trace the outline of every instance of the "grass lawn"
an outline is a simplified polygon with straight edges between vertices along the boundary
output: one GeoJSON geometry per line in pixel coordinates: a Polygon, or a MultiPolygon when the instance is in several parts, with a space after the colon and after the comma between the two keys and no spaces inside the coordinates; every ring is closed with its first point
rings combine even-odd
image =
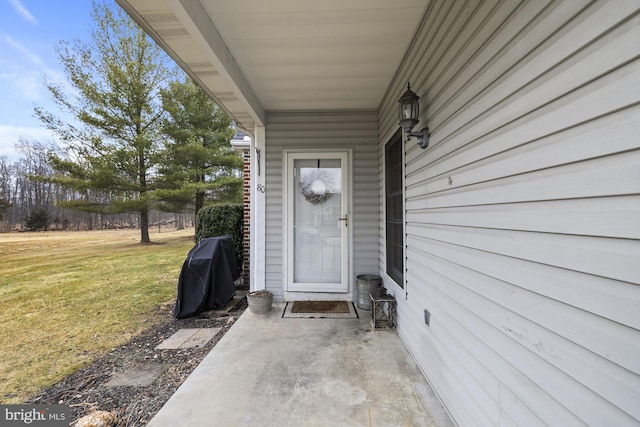
{"type": "Polygon", "coordinates": [[[148,326],[159,304],[175,300],[176,286],[182,264],[193,243],[193,230],[153,232],[150,228],[152,245],[139,245],[139,230],[129,230],[74,232],[8,233],[0,236],[0,403],[20,403],[43,388],[62,379],[79,368],[88,364],[98,356],[125,342],[148,326]]]}

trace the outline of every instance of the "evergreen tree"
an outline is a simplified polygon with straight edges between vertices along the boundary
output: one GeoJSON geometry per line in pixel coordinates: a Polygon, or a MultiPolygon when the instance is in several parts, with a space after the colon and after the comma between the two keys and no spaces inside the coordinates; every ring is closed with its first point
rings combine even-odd
{"type": "Polygon", "coordinates": [[[152,193],[156,185],[154,159],[160,149],[160,128],[163,112],[159,95],[162,87],[167,85],[172,73],[166,65],[167,58],[160,49],[121,9],[94,2],[92,15],[95,26],[88,43],[77,40],[58,43],[56,50],[72,90],[68,90],[60,83],[45,82],[52,97],[63,112],[72,116],[73,120],[66,121],[36,106],[36,115],[67,144],[67,155],[63,157],[57,154],[52,155],[51,162],[58,174],[51,180],[87,195],[83,201],[74,203],[72,207],[84,210],[105,213],[136,212],[140,219],[141,243],[149,243],[149,212],[153,198],[152,193]],[[91,194],[102,194],[101,203],[97,203],[91,194]]]}
{"type": "Polygon", "coordinates": [[[0,197],[0,221],[5,219],[5,217],[11,205],[10,205],[9,201],[4,198],[5,197],[0,197]]]}
{"type": "Polygon", "coordinates": [[[235,132],[229,118],[204,91],[187,78],[184,82],[172,82],[168,89],[162,91],[162,103],[167,115],[162,128],[167,140],[160,160],[158,169],[163,189],[157,191],[158,198],[167,205],[169,210],[184,209],[188,206],[192,206],[196,214],[203,206],[206,198],[216,203],[241,203],[242,199],[241,156],[233,150],[229,142],[235,132]]]}
{"type": "Polygon", "coordinates": [[[25,218],[25,225],[28,230],[34,231],[43,230],[47,230],[51,221],[50,215],[46,208],[42,207],[32,209],[25,218]]]}

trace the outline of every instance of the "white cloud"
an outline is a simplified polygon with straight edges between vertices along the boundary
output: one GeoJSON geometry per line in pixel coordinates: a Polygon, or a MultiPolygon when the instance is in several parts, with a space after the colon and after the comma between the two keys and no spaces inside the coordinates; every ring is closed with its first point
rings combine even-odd
{"type": "Polygon", "coordinates": [[[38,20],[24,5],[20,0],[9,0],[9,2],[13,8],[16,13],[23,17],[26,21],[35,26],[38,25],[38,20]]]}
{"type": "Polygon", "coordinates": [[[45,67],[45,63],[37,54],[30,50],[26,47],[7,34],[3,34],[3,38],[8,45],[17,51],[24,57],[26,58],[35,65],[41,67],[45,67]]]}
{"type": "Polygon", "coordinates": [[[45,75],[50,82],[64,82],[64,76],[61,71],[49,67],[46,63],[39,55],[22,44],[7,34],[2,34],[2,41],[9,47],[18,53],[18,56],[14,55],[12,60],[0,58],[0,80],[4,80],[10,83],[12,87],[16,89],[21,96],[35,101],[40,101],[47,96],[44,81],[45,75]]]}
{"type": "Polygon", "coordinates": [[[25,98],[34,101],[40,101],[45,98],[46,93],[44,87],[42,75],[34,70],[26,70],[18,68],[11,68],[0,73],[0,80],[4,80],[9,82],[16,92],[25,98]]]}

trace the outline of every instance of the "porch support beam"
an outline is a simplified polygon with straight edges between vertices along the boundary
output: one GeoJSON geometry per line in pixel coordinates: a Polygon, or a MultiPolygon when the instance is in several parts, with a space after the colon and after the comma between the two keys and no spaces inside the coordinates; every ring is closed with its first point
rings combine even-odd
{"type": "Polygon", "coordinates": [[[265,127],[256,125],[254,132],[254,136],[251,141],[251,184],[250,195],[251,199],[250,204],[251,208],[250,241],[250,270],[251,274],[250,285],[252,291],[261,290],[266,289],[266,178],[265,180],[266,159],[265,140],[266,142],[265,127]]]}
{"type": "Polygon", "coordinates": [[[242,105],[244,105],[247,111],[255,121],[257,126],[264,126],[266,122],[266,115],[263,107],[244,76],[231,52],[201,1],[187,0],[167,0],[167,4],[178,19],[187,30],[192,38],[201,49],[242,105]]]}

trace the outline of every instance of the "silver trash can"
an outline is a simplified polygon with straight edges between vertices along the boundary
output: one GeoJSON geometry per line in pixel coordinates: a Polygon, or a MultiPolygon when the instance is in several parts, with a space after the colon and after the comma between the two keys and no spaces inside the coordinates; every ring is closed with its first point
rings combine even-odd
{"type": "Polygon", "coordinates": [[[357,307],[362,309],[369,310],[371,309],[371,301],[370,294],[375,294],[381,286],[381,281],[380,276],[376,275],[368,274],[357,275],[357,288],[358,298],[357,307]]]}

